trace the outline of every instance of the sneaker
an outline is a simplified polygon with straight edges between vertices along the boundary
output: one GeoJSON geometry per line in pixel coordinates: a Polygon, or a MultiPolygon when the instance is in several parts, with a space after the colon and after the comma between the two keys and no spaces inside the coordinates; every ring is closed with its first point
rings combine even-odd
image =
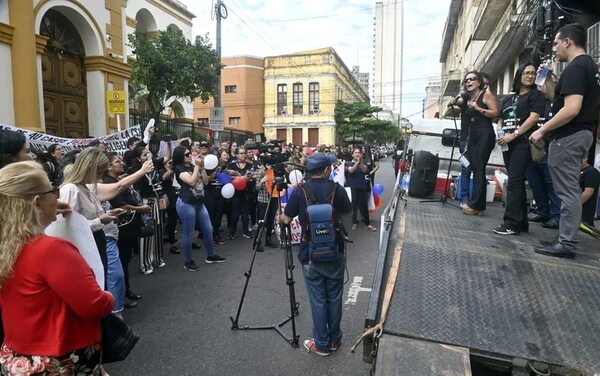
{"type": "Polygon", "coordinates": [[[181,252],[177,246],[175,245],[171,245],[169,249],[169,252],[172,254],[180,254],[181,252]]]}
{"type": "Polygon", "coordinates": [[[337,351],[341,345],[341,340],[336,340],[338,341],[333,341],[329,343],[329,350],[332,351],[337,351]]]}
{"type": "Polygon", "coordinates": [[[149,275],[153,273],[153,268],[148,268],[146,269],[140,269],[140,272],[145,275],[149,275]]]}
{"type": "Polygon", "coordinates": [[[226,243],[225,241],[221,236],[217,236],[213,238],[213,240],[214,244],[221,245],[227,244],[226,243]]]}
{"type": "Polygon", "coordinates": [[[248,232],[244,232],[243,235],[243,237],[247,239],[251,239],[252,237],[250,233],[248,232]]]}
{"type": "Polygon", "coordinates": [[[189,260],[191,261],[186,261],[184,264],[184,268],[188,270],[189,271],[194,272],[199,270],[199,268],[195,263],[193,260],[189,260]]]}
{"type": "Polygon", "coordinates": [[[213,254],[215,255],[206,257],[205,263],[209,264],[216,263],[222,263],[226,261],[226,258],[213,254]]]}
{"type": "Polygon", "coordinates": [[[166,263],[165,262],[162,258],[158,260],[157,264],[159,268],[162,268],[166,266],[166,263]]]}
{"type": "Polygon", "coordinates": [[[228,236],[228,240],[234,240],[235,238],[235,233],[231,232],[230,232],[228,236]]]}
{"type": "Polygon", "coordinates": [[[326,351],[319,349],[313,339],[308,339],[303,342],[303,344],[305,349],[309,352],[311,352],[316,354],[320,356],[329,356],[329,351],[326,351]]]}
{"type": "Polygon", "coordinates": [[[502,224],[497,227],[498,228],[493,229],[493,232],[503,235],[517,235],[520,233],[517,231],[515,231],[508,228],[504,225],[502,224]]]}
{"type": "Polygon", "coordinates": [[[258,223],[255,223],[255,224],[251,226],[250,230],[254,231],[257,230],[258,227],[258,223]]]}

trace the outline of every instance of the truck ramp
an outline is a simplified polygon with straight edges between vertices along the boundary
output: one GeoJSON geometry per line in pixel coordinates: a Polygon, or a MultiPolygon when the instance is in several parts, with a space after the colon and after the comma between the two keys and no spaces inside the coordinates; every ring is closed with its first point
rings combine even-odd
{"type": "MultiPolygon", "coordinates": [[[[393,253],[395,242],[402,237],[403,243],[400,265],[384,328],[382,339],[388,335],[469,349],[471,355],[511,362],[515,359],[535,361],[579,371],[583,374],[593,374],[600,371],[600,241],[580,232],[577,256],[573,261],[536,254],[533,249],[540,239],[550,239],[557,236],[557,230],[544,229],[538,223],[530,223],[530,231],[516,236],[498,235],[490,231],[501,223],[504,210],[500,203],[490,204],[484,216],[465,216],[459,209],[439,203],[423,203],[409,198],[405,206],[398,205],[388,247],[388,253],[393,253]],[[396,222],[401,210],[406,210],[405,234],[393,234],[400,229],[396,222]]],[[[386,263],[380,277],[385,280],[391,257],[379,255],[386,263]]],[[[383,288],[373,294],[379,294],[379,298],[370,300],[377,303],[380,311],[383,288]]],[[[390,346],[389,340],[380,342],[380,346],[390,346]]],[[[379,355],[389,350],[379,347],[379,355]]]]}

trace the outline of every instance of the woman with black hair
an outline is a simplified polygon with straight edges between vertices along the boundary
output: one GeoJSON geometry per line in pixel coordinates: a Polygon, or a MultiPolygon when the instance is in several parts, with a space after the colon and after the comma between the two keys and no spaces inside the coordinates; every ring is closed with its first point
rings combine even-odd
{"type": "Polygon", "coordinates": [[[486,89],[482,76],[478,72],[470,71],[465,76],[463,82],[465,89],[471,98],[467,102],[467,107],[464,114],[468,127],[467,154],[473,174],[473,190],[471,200],[465,205],[463,205],[463,213],[467,215],[482,215],[486,208],[486,188],[487,184],[485,172],[488,161],[495,144],[496,139],[492,125],[492,121],[498,114],[496,99],[492,92],[486,89]]]}
{"type": "Polygon", "coordinates": [[[528,140],[545,108],[544,97],[534,84],[537,68],[531,63],[525,63],[519,67],[515,74],[512,89],[514,94],[504,98],[498,126],[504,131],[505,135],[496,141],[501,145],[508,145],[508,149],[503,152],[504,160],[508,175],[507,196],[503,223],[493,230],[496,233],[506,235],[516,235],[522,232],[528,232],[527,203],[525,185],[525,177],[528,165],[531,161],[530,145],[528,140]]]}
{"type": "Polygon", "coordinates": [[[11,163],[22,161],[31,160],[29,145],[24,135],[20,133],[9,130],[0,130],[0,168],[1,168],[11,163]]]}
{"type": "Polygon", "coordinates": [[[190,271],[198,271],[199,268],[192,258],[192,240],[194,228],[197,226],[202,231],[203,239],[207,254],[205,261],[208,264],[224,262],[226,259],[215,254],[213,250],[213,231],[210,218],[204,202],[204,188],[208,181],[208,176],[204,167],[204,157],[198,156],[192,165],[191,153],[186,147],[178,146],[173,152],[173,160],[176,178],[181,187],[179,198],[177,199],[176,206],[177,212],[182,223],[182,248],[185,258],[184,268],[190,271]]]}
{"type": "Polygon", "coordinates": [[[48,175],[49,179],[53,186],[57,187],[61,184],[63,179],[62,162],[61,162],[65,154],[64,149],[60,145],[55,143],[50,145],[46,150],[46,163],[44,163],[44,168],[48,175]]]}

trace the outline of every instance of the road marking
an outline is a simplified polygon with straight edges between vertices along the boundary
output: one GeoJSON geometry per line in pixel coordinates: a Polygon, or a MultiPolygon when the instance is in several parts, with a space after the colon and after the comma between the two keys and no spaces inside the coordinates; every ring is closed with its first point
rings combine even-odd
{"type": "Polygon", "coordinates": [[[361,287],[362,282],[364,277],[360,276],[355,276],[351,285],[348,291],[348,296],[344,304],[348,305],[349,304],[354,305],[356,304],[359,292],[371,292],[372,288],[365,288],[361,287]]]}

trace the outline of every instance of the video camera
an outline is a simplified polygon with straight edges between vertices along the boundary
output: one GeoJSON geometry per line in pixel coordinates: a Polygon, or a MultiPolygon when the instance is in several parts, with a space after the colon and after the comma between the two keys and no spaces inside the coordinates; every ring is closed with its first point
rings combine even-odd
{"type": "Polygon", "coordinates": [[[274,170],[275,183],[279,189],[285,189],[286,185],[285,179],[286,177],[285,163],[289,161],[289,156],[281,152],[281,144],[284,141],[275,140],[265,143],[248,143],[244,146],[246,150],[259,150],[259,158],[261,163],[266,166],[270,166],[274,170]]]}

